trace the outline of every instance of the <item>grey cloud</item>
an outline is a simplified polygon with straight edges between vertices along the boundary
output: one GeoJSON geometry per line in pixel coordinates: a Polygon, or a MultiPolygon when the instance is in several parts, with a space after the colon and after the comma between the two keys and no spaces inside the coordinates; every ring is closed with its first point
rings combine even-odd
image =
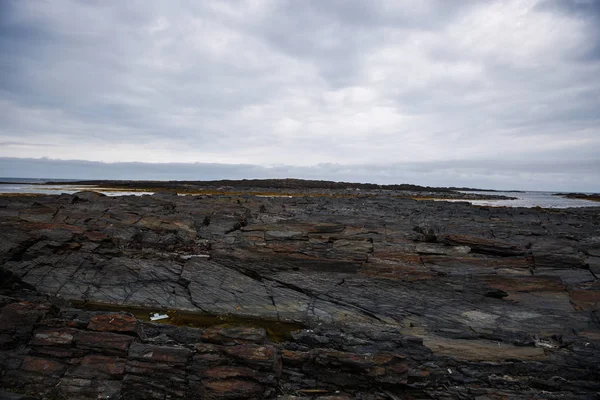
{"type": "Polygon", "coordinates": [[[537,9],[551,13],[565,13],[581,20],[587,22],[587,28],[589,31],[590,45],[582,50],[580,57],[582,61],[589,61],[596,62],[600,61],[600,40],[597,38],[600,37],[600,2],[593,0],[546,0],[539,3],[536,7],[537,9]]]}
{"type": "Polygon", "coordinates": [[[344,175],[369,178],[427,180],[447,186],[464,176],[502,185],[504,175],[533,186],[537,183],[516,174],[554,173],[573,177],[585,163],[590,188],[600,185],[597,165],[586,161],[600,153],[600,83],[598,2],[543,0],[529,10],[520,1],[331,1],[197,2],[166,3],[157,1],[55,1],[51,3],[6,0],[0,6],[0,143],[50,143],[55,146],[0,146],[0,157],[84,159],[100,161],[183,162],[255,165],[257,169],[236,169],[237,173],[302,172],[311,177],[344,175]],[[389,165],[402,165],[411,175],[389,165]],[[271,165],[291,165],[282,171],[271,165]],[[443,163],[454,173],[444,173],[443,163]]]}
{"type": "Polygon", "coordinates": [[[5,142],[0,142],[0,146],[15,146],[36,147],[50,147],[55,146],[55,145],[47,143],[32,143],[13,141],[7,141],[5,142]]]}
{"type": "Polygon", "coordinates": [[[536,7],[541,10],[546,10],[552,12],[560,11],[569,13],[578,16],[576,17],[591,18],[598,18],[600,15],[600,3],[595,0],[546,0],[539,3],[536,7]]]}

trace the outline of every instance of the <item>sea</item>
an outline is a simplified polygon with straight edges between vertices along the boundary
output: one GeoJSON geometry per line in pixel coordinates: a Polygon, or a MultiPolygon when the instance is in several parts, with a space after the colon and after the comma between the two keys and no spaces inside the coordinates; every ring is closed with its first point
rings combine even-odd
{"type": "MultiPolygon", "coordinates": [[[[524,191],[520,192],[508,191],[479,191],[473,192],[465,191],[462,193],[472,193],[481,194],[500,195],[518,198],[515,200],[442,200],[445,201],[460,201],[482,206],[509,207],[531,207],[554,208],[589,207],[600,207],[600,202],[596,202],[588,200],[566,198],[561,196],[554,196],[559,192],[543,191],[524,191]]],[[[72,184],[77,180],[61,179],[6,178],[0,177],[0,194],[6,193],[59,194],[65,193],[70,194],[80,191],[92,189],[110,196],[129,195],[136,195],[153,194],[153,192],[140,192],[112,191],[109,189],[83,185],[78,185],[72,184]],[[47,182],[60,182],[60,184],[47,184],[47,182]]]]}
{"type": "Polygon", "coordinates": [[[109,196],[116,196],[153,194],[153,192],[137,191],[135,192],[110,190],[88,185],[76,185],[72,183],[78,180],[59,179],[7,178],[0,177],[0,194],[15,194],[19,193],[36,194],[54,194],[58,195],[63,193],[70,194],[86,190],[92,190],[103,193],[109,196]],[[45,182],[52,182],[56,184],[48,184],[45,182]],[[60,184],[55,183],[60,182],[60,184]]]}
{"type": "MultiPolygon", "coordinates": [[[[563,192],[539,191],[525,191],[521,192],[507,191],[489,191],[465,192],[462,193],[470,193],[496,195],[518,198],[515,200],[468,200],[471,204],[483,206],[510,207],[531,207],[554,208],[566,208],[589,207],[600,207],[600,202],[588,200],[567,198],[562,196],[556,196],[557,193],[565,193],[563,192]]],[[[464,200],[456,200],[459,201],[466,201],[464,200]]]]}

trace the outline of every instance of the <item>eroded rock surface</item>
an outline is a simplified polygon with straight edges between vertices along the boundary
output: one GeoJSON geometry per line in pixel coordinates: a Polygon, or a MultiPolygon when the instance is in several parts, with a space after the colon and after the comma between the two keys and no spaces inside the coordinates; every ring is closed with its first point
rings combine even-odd
{"type": "Polygon", "coordinates": [[[600,208],[549,210],[474,207],[464,203],[445,203],[374,196],[285,198],[249,196],[144,196],[110,197],[83,193],[73,195],[0,198],[0,256],[4,285],[0,316],[0,345],[2,353],[2,386],[7,389],[68,398],[209,398],[373,398],[591,398],[600,392],[600,329],[599,322],[600,208]],[[145,323],[128,314],[74,310],[86,304],[171,310],[301,323],[307,327],[276,343],[257,327],[187,328],[145,323]]]}

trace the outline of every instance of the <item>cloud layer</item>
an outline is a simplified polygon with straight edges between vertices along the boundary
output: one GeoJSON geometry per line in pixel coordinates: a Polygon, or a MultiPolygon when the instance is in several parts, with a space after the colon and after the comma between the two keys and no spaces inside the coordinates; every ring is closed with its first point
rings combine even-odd
{"type": "Polygon", "coordinates": [[[426,1],[259,0],[215,2],[111,1],[51,1],[6,0],[0,3],[0,157],[75,159],[109,162],[242,164],[285,173],[272,166],[287,165],[290,171],[310,171],[341,179],[365,178],[406,179],[406,171],[414,171],[414,183],[454,185],[464,180],[464,169],[476,172],[486,188],[496,185],[495,175],[500,174],[516,186],[529,185],[540,179],[549,182],[583,181],[589,190],[600,190],[600,78],[600,3],[592,0],[520,1],[426,1]],[[339,167],[358,178],[342,176],[339,167]]]}

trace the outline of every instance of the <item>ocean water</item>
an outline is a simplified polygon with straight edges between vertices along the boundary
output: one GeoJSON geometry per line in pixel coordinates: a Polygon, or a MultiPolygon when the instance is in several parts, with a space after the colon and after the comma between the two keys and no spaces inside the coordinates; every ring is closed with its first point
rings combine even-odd
{"type": "Polygon", "coordinates": [[[64,179],[42,178],[22,178],[4,177],[0,177],[0,182],[5,183],[22,183],[37,184],[41,184],[52,181],[53,182],[72,182],[77,181],[72,179],[64,179]]]}
{"type": "Polygon", "coordinates": [[[129,195],[136,195],[153,194],[153,192],[142,192],[112,191],[87,185],[73,185],[68,183],[76,180],[58,179],[41,179],[19,178],[4,178],[0,177],[0,194],[6,193],[9,194],[23,193],[34,194],[52,194],[57,195],[65,193],[70,194],[85,190],[93,190],[110,196],[129,195]],[[64,184],[57,184],[50,185],[45,183],[50,181],[55,182],[64,182],[64,184]]]}
{"type": "Polygon", "coordinates": [[[518,192],[481,192],[463,192],[466,193],[471,193],[497,195],[512,197],[516,197],[516,200],[472,200],[468,201],[474,205],[504,207],[531,207],[554,208],[587,207],[600,207],[600,202],[596,202],[588,200],[567,198],[560,196],[554,196],[557,192],[534,191],[518,192]]]}

